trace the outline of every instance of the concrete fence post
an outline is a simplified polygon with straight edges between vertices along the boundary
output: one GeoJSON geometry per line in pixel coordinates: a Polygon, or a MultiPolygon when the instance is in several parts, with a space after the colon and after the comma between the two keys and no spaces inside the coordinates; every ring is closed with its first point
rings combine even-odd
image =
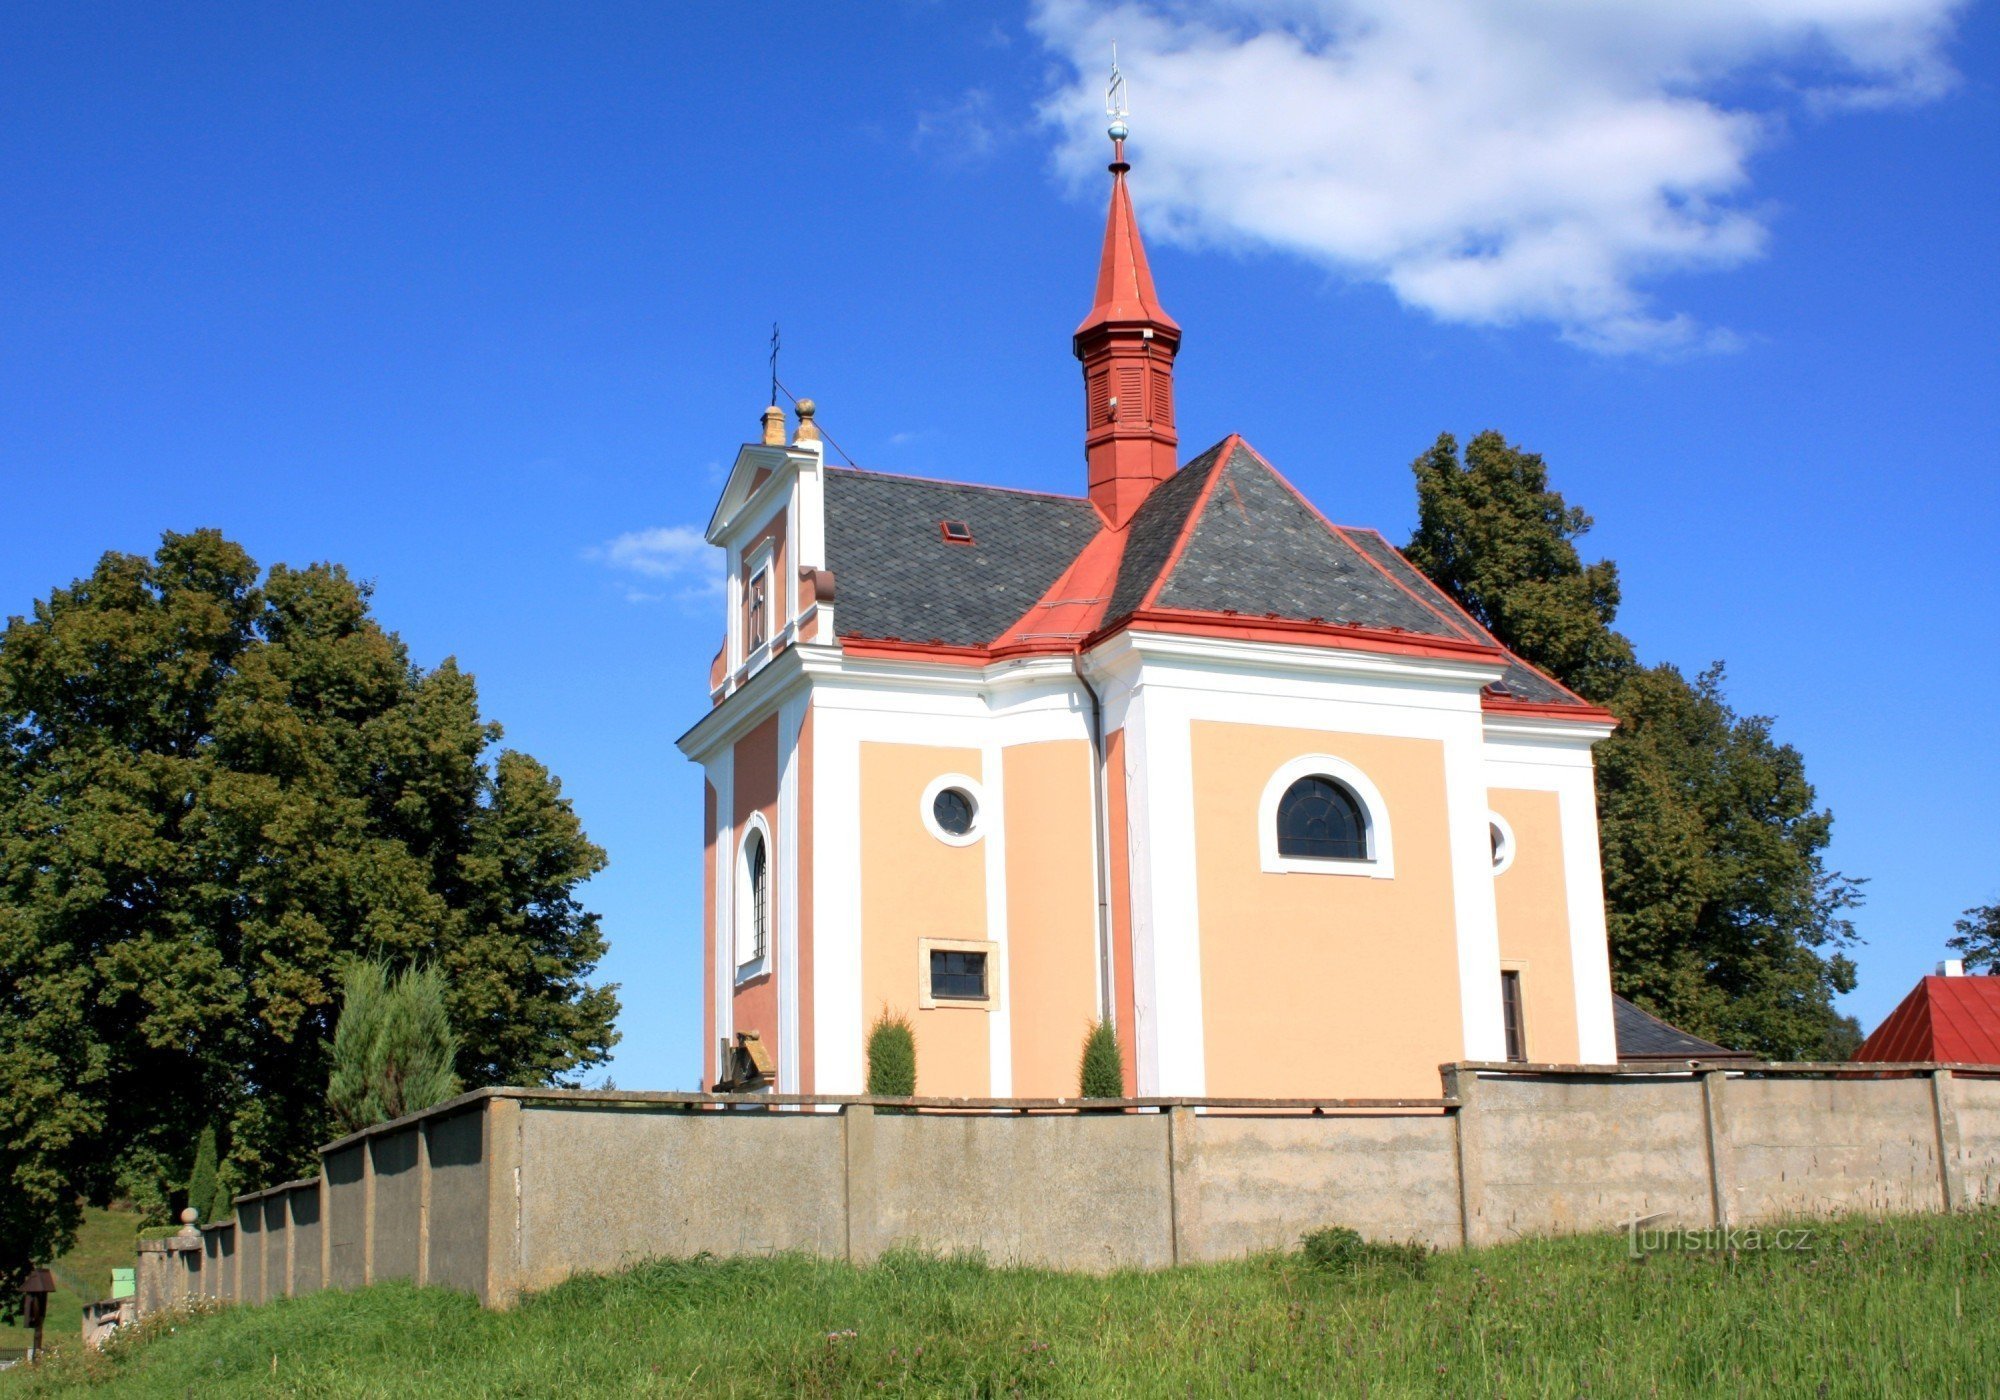
{"type": "Polygon", "coordinates": [[[849,1103],[842,1107],[845,1235],[847,1261],[858,1266],[871,1262],[877,1257],[878,1183],[875,1154],[876,1112],[873,1106],[849,1103]]]}
{"type": "Polygon", "coordinates": [[[1730,1227],[1735,1188],[1734,1162],[1725,1114],[1726,1071],[1709,1068],[1699,1073],[1704,1115],[1704,1138],[1714,1226],[1721,1231],[1730,1227]]]}
{"type": "Polygon", "coordinates": [[[1479,1211],[1484,1191],[1482,1127],[1477,1072],[1460,1065],[1450,1065],[1443,1070],[1445,1096],[1457,1100],[1459,1105],[1452,1114],[1461,1242],[1463,1247],[1470,1248],[1484,1238],[1479,1223],[1479,1211]]]}
{"type": "Polygon", "coordinates": [[[427,1121],[419,1121],[414,1128],[416,1143],[416,1171],[418,1176],[417,1249],[414,1279],[418,1286],[427,1285],[429,1281],[430,1243],[432,1207],[432,1181],[430,1139],[427,1121]]]}
{"type": "Polygon", "coordinates": [[[1199,1224],[1194,1202],[1194,1191],[1197,1183],[1194,1156],[1199,1120],[1195,1109],[1185,1105],[1170,1107],[1167,1115],[1168,1218],[1171,1262],[1177,1265],[1197,1258],[1199,1224]]]}
{"type": "Polygon", "coordinates": [[[520,1234],[521,1106],[518,1100],[497,1096],[486,1099],[482,1108],[482,1151],[486,1168],[487,1214],[487,1243],[485,1289],[482,1301],[489,1306],[508,1307],[517,1299],[520,1279],[520,1234]]]}
{"type": "Polygon", "coordinates": [[[361,1175],[361,1224],[362,1286],[367,1286],[375,1281],[374,1263],[376,1230],[376,1176],[374,1164],[373,1139],[364,1138],[359,1142],[361,1175]]]}
{"type": "Polygon", "coordinates": [[[1930,1073],[1933,1114],[1937,1140],[1941,1191],[1944,1210],[1948,1212],[1962,1210],[1967,1202],[1962,1174],[1960,1129],[1956,1107],[1955,1078],[1951,1069],[1937,1068],[1930,1073]]]}
{"type": "Polygon", "coordinates": [[[322,1155],[318,1174],[319,1246],[319,1288],[333,1287],[332,1258],[333,1232],[332,1197],[325,1160],[322,1155]]]}

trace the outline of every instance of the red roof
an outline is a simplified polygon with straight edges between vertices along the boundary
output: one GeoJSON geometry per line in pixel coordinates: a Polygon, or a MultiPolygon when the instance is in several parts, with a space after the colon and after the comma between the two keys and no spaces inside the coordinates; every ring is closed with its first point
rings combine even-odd
{"type": "Polygon", "coordinates": [[[2000,1066],[2000,976],[1926,976],[1854,1053],[1854,1060],[1876,1062],[1936,1062],[2000,1066]]]}

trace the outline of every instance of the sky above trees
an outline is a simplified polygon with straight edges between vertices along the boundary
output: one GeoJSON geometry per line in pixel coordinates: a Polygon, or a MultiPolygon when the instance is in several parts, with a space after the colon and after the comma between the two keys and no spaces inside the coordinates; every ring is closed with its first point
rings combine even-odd
{"type": "Polygon", "coordinates": [[[1053,0],[1036,6],[668,7],[52,7],[11,15],[0,38],[0,404],[0,469],[11,527],[0,555],[0,614],[19,613],[115,548],[150,555],[162,530],[218,526],[263,562],[335,560],[376,584],[374,612],[427,668],[455,655],[513,744],[549,763],[612,865],[591,883],[626,1009],[612,1073],[627,1087],[690,1087],[699,1055],[699,780],[671,743],[701,712],[719,618],[701,523],[765,400],[770,323],[784,323],[783,373],[843,451],[867,466],[1046,489],[1081,490],[1080,388],[1067,337],[1087,305],[1102,216],[1101,78],[1114,36],[1131,85],[1133,188],[1164,302],[1187,330],[1178,378],[1187,450],[1240,430],[1332,516],[1405,538],[1417,512],[1408,463],[1440,433],[1495,429],[1546,459],[1554,486],[1598,521],[1581,550],[1617,559],[1625,596],[1618,624],[1646,656],[1696,671],[1724,658],[1736,710],[1774,715],[1835,817],[1830,864],[1870,880],[1849,1010],[1871,1027],[1939,956],[1961,910],[2000,898],[1996,629],[1988,599],[2000,279],[1989,245],[2000,207],[2000,7],[1929,0],[1746,0],[1523,5],[1310,3],[1099,6],[1053,0]]]}

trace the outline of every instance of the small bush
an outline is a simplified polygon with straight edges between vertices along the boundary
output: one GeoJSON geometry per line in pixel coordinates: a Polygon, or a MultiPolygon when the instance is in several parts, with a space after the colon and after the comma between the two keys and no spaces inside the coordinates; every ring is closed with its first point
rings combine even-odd
{"type": "Polygon", "coordinates": [[[1124,1082],[1121,1053],[1114,1028],[1109,1022],[1100,1020],[1092,1023],[1085,1039],[1079,1068],[1081,1097],[1085,1099],[1116,1099],[1124,1096],[1124,1082]]]}
{"type": "Polygon", "coordinates": [[[906,1097],[915,1095],[917,1080],[916,1049],[913,1030],[907,1018],[899,1013],[892,1014],[885,1007],[871,1029],[867,1040],[867,1085],[869,1094],[888,1097],[906,1097]]]}
{"type": "Polygon", "coordinates": [[[205,1126],[199,1135],[197,1151],[187,1187],[188,1199],[187,1204],[197,1212],[199,1223],[206,1225],[213,1220],[218,1188],[216,1135],[213,1126],[205,1126]]]}
{"type": "Polygon", "coordinates": [[[1421,1243],[1368,1241],[1352,1228],[1333,1226],[1308,1232],[1301,1240],[1303,1262],[1307,1268],[1317,1272],[1352,1274],[1366,1269],[1399,1271],[1420,1277],[1428,1267],[1431,1250],[1421,1243]]]}

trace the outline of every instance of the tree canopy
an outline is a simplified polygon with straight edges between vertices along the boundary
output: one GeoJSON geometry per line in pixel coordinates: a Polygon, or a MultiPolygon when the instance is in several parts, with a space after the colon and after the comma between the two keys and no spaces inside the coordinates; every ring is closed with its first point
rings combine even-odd
{"type": "Polygon", "coordinates": [[[473,679],[449,660],[426,672],[370,613],[370,589],[333,564],[260,570],[240,546],[209,530],[166,535],[153,558],[107,553],[88,577],[54,591],[0,635],[0,1278],[61,1245],[76,1224],[77,1197],[125,1196],[158,1209],[188,1173],[202,1126],[221,1125],[224,1181],[241,1189],[300,1170],[327,1133],[326,1089],[339,971],[355,955],[434,967],[444,979],[465,1084],[556,1082],[603,1061],[615,1037],[616,988],[589,983],[606,944],[577,887],[604,864],[551,773],[529,755],[499,748],[501,727],[480,718],[473,679]]]}
{"type": "Polygon", "coordinates": [[[1967,909],[1955,925],[1956,936],[1948,940],[1948,946],[1960,953],[1968,968],[1973,970],[1984,969],[1990,973],[2000,974],[2000,901],[1993,904],[1967,909]]]}
{"type": "Polygon", "coordinates": [[[1585,565],[1575,545],[1592,520],[1551,488],[1542,459],[1487,431],[1467,444],[1463,459],[1448,433],[1415,461],[1420,519],[1408,555],[1515,653],[1618,717],[1619,729],[1596,749],[1600,839],[1615,988],[1653,1013],[1720,1043],[1781,1058],[1814,1058],[1852,1048],[1857,1028],[1833,1008],[1832,997],[1855,986],[1855,968],[1843,951],[1856,937],[1845,911],[1860,901],[1859,883],[1826,867],[1832,816],[1818,804],[1798,750],[1773,738],[1770,718],[1738,715],[1725,700],[1720,663],[1690,680],[1674,665],[1641,665],[1630,642],[1611,627],[1621,596],[1616,566],[1608,559],[1585,565]]]}

